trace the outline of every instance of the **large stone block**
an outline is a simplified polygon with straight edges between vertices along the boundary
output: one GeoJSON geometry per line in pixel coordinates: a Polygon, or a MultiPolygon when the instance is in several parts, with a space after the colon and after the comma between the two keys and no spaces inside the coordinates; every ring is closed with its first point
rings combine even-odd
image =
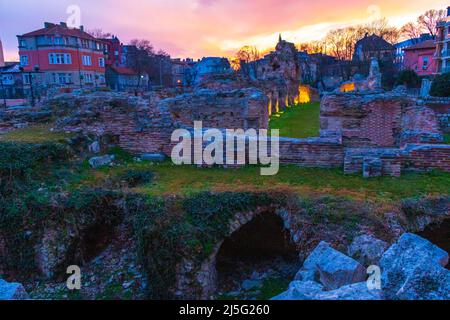
{"type": "MultiPolygon", "coordinates": [[[[400,298],[398,295],[405,283],[418,283],[424,279],[427,272],[422,269],[426,266],[438,265],[442,267],[447,265],[449,260],[448,253],[434,245],[427,240],[413,234],[408,233],[401,236],[398,241],[387,250],[383,255],[380,262],[382,273],[382,288],[387,298],[392,299],[400,298]],[[421,280],[410,280],[416,278],[421,280]]],[[[439,272],[434,273],[439,275],[439,272]]]]}
{"type": "Polygon", "coordinates": [[[348,249],[348,255],[356,260],[365,266],[378,265],[379,261],[384,253],[388,248],[388,244],[385,242],[370,235],[362,235],[355,238],[351,244],[348,249]]]}
{"type": "Polygon", "coordinates": [[[0,279],[0,300],[22,300],[29,299],[29,296],[22,284],[18,283],[11,283],[7,282],[4,280],[0,279]]]}
{"type": "Polygon", "coordinates": [[[331,290],[336,289],[344,285],[364,281],[366,277],[365,268],[360,263],[349,257],[334,249],[327,242],[321,242],[313,251],[304,262],[303,266],[296,276],[296,280],[306,281],[309,280],[319,281],[324,285],[327,290],[331,290]]]}

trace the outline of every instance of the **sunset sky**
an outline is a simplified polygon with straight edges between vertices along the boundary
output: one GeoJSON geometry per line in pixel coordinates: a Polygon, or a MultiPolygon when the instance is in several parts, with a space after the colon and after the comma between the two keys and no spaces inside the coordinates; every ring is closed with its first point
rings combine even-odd
{"type": "Polygon", "coordinates": [[[0,0],[0,38],[3,43],[6,60],[17,60],[17,42],[16,35],[42,28],[44,21],[55,22],[66,21],[69,15],[65,12],[70,5],[77,5],[81,10],[81,23],[87,29],[101,28],[104,32],[110,32],[118,36],[121,41],[125,43],[134,38],[142,38],[149,39],[155,47],[163,49],[173,57],[229,56],[245,44],[256,45],[262,50],[273,47],[280,32],[289,41],[297,43],[322,38],[328,30],[339,27],[367,22],[374,18],[387,17],[392,25],[400,26],[416,17],[428,9],[445,9],[449,4],[449,0],[348,0],[344,1],[330,0],[107,0],[39,0],[0,0]]]}

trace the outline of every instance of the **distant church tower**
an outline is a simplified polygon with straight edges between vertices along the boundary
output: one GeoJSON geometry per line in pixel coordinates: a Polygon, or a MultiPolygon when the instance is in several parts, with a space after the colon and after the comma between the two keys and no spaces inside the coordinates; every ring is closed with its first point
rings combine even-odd
{"type": "Polygon", "coordinates": [[[3,51],[3,49],[1,39],[0,40],[0,67],[6,66],[5,65],[3,51]]]}
{"type": "Polygon", "coordinates": [[[280,32],[279,37],[278,43],[279,41],[279,43],[282,42],[282,37],[280,32]]]}

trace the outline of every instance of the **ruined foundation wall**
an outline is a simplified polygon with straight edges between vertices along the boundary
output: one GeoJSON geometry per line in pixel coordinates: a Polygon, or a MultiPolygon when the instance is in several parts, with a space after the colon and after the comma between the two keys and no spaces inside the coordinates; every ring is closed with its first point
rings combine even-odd
{"type": "Polygon", "coordinates": [[[168,110],[176,120],[187,126],[193,126],[193,121],[202,121],[205,128],[209,128],[246,129],[250,128],[259,129],[268,129],[269,116],[267,107],[268,103],[268,99],[261,90],[254,88],[226,91],[217,91],[209,89],[204,89],[196,91],[192,93],[182,95],[169,99],[161,100],[157,108],[168,110]]]}
{"type": "Polygon", "coordinates": [[[437,169],[442,170],[446,172],[450,172],[450,145],[445,145],[409,144],[405,149],[402,155],[402,159],[404,164],[404,170],[413,170],[424,171],[433,169],[437,169]]]}
{"type": "Polygon", "coordinates": [[[344,172],[348,174],[355,174],[366,171],[367,176],[380,176],[384,175],[395,176],[400,176],[403,171],[428,171],[434,169],[450,172],[450,145],[436,144],[409,144],[402,148],[350,148],[345,151],[344,166],[344,172]]]}
{"type": "Polygon", "coordinates": [[[287,164],[294,164],[306,167],[322,167],[327,168],[342,167],[343,165],[344,151],[342,144],[335,140],[323,138],[297,139],[280,138],[280,163],[287,164]]]}
{"type": "Polygon", "coordinates": [[[382,94],[335,93],[324,96],[322,102],[320,119],[321,129],[325,131],[341,131],[342,135],[343,145],[350,147],[366,147],[370,146],[387,147],[392,147],[399,144],[399,138],[401,131],[401,122],[403,109],[414,104],[413,100],[406,97],[390,93],[382,94]]]}

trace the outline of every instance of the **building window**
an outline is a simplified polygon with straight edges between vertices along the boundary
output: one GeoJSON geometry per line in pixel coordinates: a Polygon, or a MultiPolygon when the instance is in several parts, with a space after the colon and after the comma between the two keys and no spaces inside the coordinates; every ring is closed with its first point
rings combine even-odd
{"type": "Polygon", "coordinates": [[[49,53],[49,64],[72,64],[71,58],[71,54],[63,53],[49,53]]]}
{"type": "Polygon", "coordinates": [[[20,56],[20,62],[21,66],[28,66],[29,62],[28,56],[27,55],[24,55],[20,56]]]}
{"type": "Polygon", "coordinates": [[[72,83],[72,74],[68,73],[58,73],[57,78],[58,83],[61,84],[68,84],[72,83]]]}
{"type": "Polygon", "coordinates": [[[423,60],[423,64],[422,68],[423,70],[427,70],[429,65],[429,59],[428,57],[424,57],[423,60]]]}
{"type": "Polygon", "coordinates": [[[92,74],[85,73],[84,76],[84,82],[87,83],[93,83],[93,79],[92,74]]]}
{"type": "Polygon", "coordinates": [[[82,56],[83,65],[86,66],[91,66],[92,64],[91,56],[82,56]]]}
{"type": "Polygon", "coordinates": [[[29,74],[24,74],[23,77],[23,83],[27,85],[29,85],[31,82],[31,75],[29,74]]]}
{"type": "Polygon", "coordinates": [[[89,41],[84,39],[82,39],[81,42],[82,47],[85,48],[89,48],[89,41]]]}
{"type": "Polygon", "coordinates": [[[19,40],[19,47],[24,48],[28,47],[27,46],[27,44],[26,40],[19,40]]]}
{"type": "Polygon", "coordinates": [[[105,59],[103,58],[99,58],[99,67],[105,67],[105,59]]]}

